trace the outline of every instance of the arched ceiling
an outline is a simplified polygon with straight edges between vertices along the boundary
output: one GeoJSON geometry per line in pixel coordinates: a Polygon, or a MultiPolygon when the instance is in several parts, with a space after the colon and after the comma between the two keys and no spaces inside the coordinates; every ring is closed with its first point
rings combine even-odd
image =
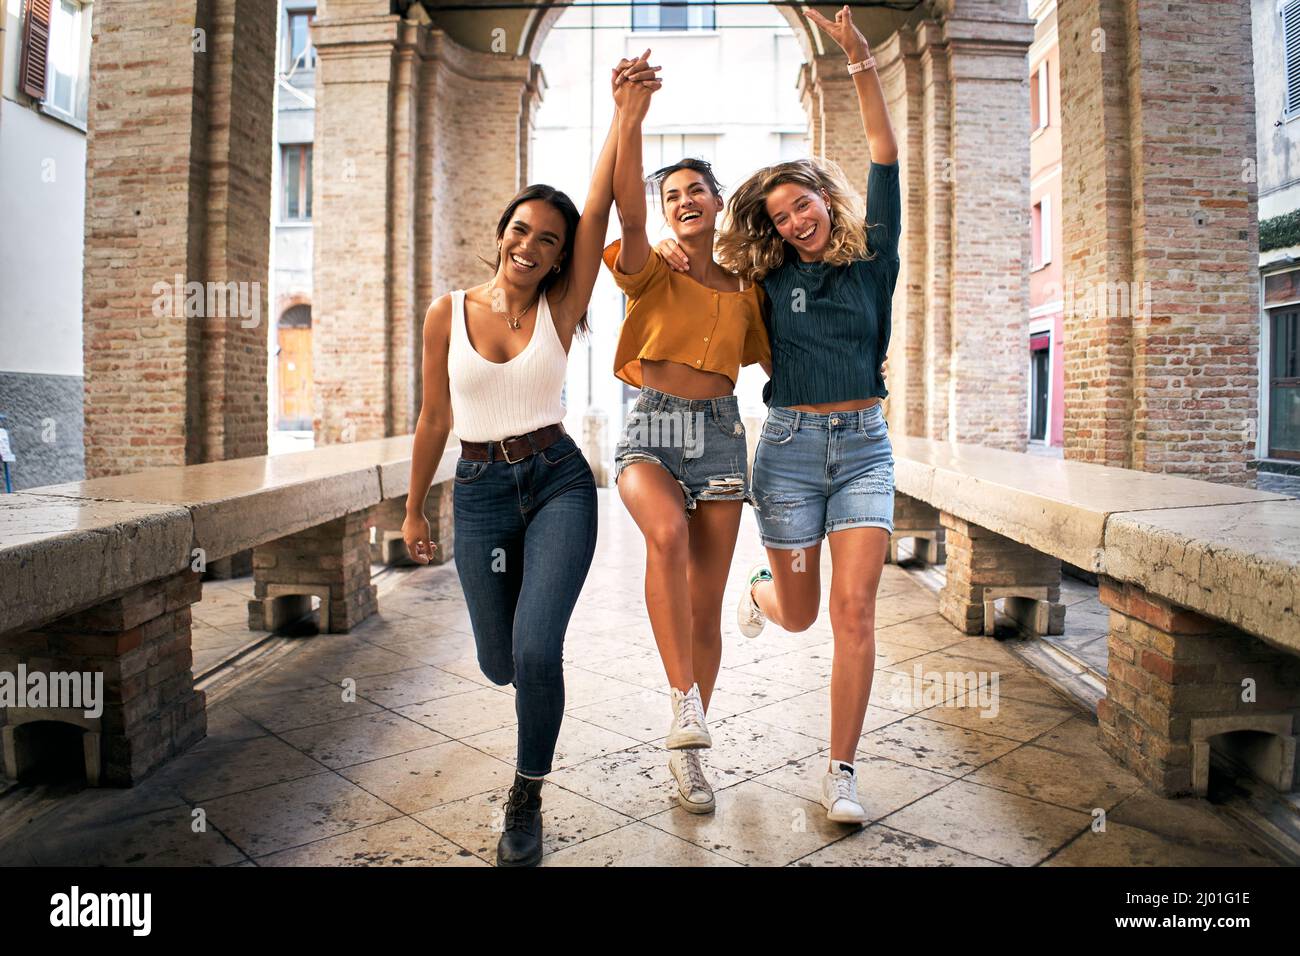
{"type": "MultiPolygon", "coordinates": [[[[414,3],[421,3],[433,21],[461,45],[480,51],[535,57],[550,28],[573,0],[395,0],[399,13],[414,3]]],[[[916,22],[933,14],[936,4],[952,0],[850,0],[855,9],[855,20],[871,45],[880,44],[903,24],[916,22]]],[[[803,14],[806,5],[777,2],[776,6],[791,24],[805,52],[818,49],[818,40],[803,14]]],[[[839,4],[814,4],[813,8],[832,18],[839,4]]],[[[581,2],[614,3],[619,0],[577,0],[581,2]]],[[[631,0],[621,0],[629,6],[631,0]]]]}

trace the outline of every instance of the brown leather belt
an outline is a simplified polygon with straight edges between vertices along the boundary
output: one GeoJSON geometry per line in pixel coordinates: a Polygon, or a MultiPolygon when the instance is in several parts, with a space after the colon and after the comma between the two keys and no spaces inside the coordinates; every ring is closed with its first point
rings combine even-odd
{"type": "Polygon", "coordinates": [[[548,447],[567,435],[562,424],[556,423],[535,430],[527,434],[490,442],[479,442],[461,441],[461,457],[468,460],[481,461],[492,461],[496,459],[502,459],[511,464],[521,461],[535,453],[548,447]]]}

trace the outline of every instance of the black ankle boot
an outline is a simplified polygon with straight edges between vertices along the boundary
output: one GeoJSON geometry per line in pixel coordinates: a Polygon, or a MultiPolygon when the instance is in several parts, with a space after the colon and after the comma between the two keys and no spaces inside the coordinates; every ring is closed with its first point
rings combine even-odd
{"type": "Polygon", "coordinates": [[[501,867],[513,867],[536,866],[541,862],[543,829],[541,810],[541,799],[542,779],[530,779],[516,774],[505,809],[505,824],[497,849],[497,865],[501,867]]]}

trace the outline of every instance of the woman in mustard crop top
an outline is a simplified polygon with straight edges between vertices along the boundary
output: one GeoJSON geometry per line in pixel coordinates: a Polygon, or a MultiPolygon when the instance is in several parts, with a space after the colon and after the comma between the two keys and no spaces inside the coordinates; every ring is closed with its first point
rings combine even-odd
{"type": "Polygon", "coordinates": [[[647,541],[645,598],[655,639],[671,688],[672,720],[666,741],[679,804],[690,813],[707,813],[714,809],[714,797],[699,760],[700,750],[712,745],[704,716],[721,663],[721,605],[745,499],[749,499],[747,447],[734,389],[740,366],[760,362],[767,369],[770,356],[762,314],[762,293],[756,284],[742,282],[712,259],[716,220],[724,205],[709,163],[687,158],[654,174],[665,216],[679,244],[691,252],[694,265],[688,273],[676,273],[651,249],[647,233],[646,183],[642,179],[641,127],[654,89],[640,84],[622,86],[614,190],[623,236],[606,249],[604,259],[629,302],[616,353],[615,375],[641,389],[616,450],[615,477],[621,498],[647,541]]]}

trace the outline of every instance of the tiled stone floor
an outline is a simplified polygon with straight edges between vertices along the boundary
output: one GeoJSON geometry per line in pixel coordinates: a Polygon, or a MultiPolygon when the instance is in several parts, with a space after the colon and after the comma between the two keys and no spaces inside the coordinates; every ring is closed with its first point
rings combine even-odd
{"type": "MultiPolygon", "coordinates": [[[[827,744],[831,634],[825,613],[811,631],[791,635],[771,626],[752,642],[737,634],[731,618],[732,583],[724,616],[723,668],[709,717],[715,744],[704,760],[717,792],[717,813],[694,817],[674,805],[663,742],[670,716],[666,684],[643,609],[641,540],[616,497],[602,490],[599,550],[566,646],[567,714],[545,799],[546,865],[1220,865],[1269,863],[1204,800],[1160,800],[1099,750],[1094,719],[1053,690],[994,639],[962,637],[937,614],[937,596],[901,568],[886,566],[878,611],[878,671],[859,753],[860,788],[872,822],[858,829],[828,823],[816,797],[827,744]],[[985,691],[997,690],[997,716],[942,703],[933,674],[975,673],[985,691]]],[[[38,811],[0,807],[0,862],[9,864],[332,865],[486,865],[493,857],[503,802],[512,775],[515,719],[511,688],[494,687],[480,674],[453,566],[412,571],[380,598],[381,612],[349,634],[306,638],[276,667],[211,703],[208,738],[131,790],[87,790],[40,804],[38,811]],[[355,682],[355,701],[345,701],[344,683],[355,682]]],[[[208,588],[196,622],[241,640],[239,581],[208,588]]],[[[751,516],[745,516],[735,564],[738,571],[762,557],[751,516]]]]}

